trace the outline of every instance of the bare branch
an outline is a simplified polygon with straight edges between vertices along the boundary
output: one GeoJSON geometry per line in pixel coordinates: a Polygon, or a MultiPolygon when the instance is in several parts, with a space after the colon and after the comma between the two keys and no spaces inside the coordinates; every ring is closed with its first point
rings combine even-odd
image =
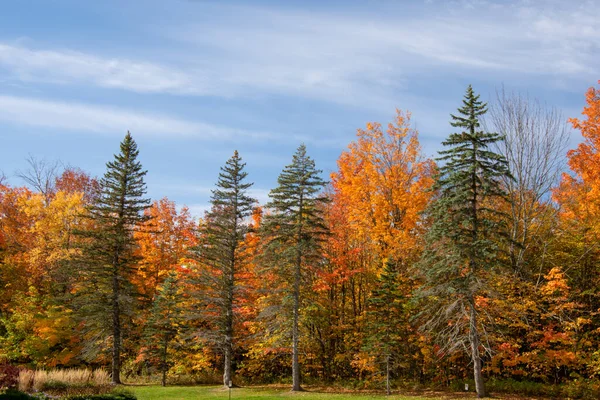
{"type": "Polygon", "coordinates": [[[487,131],[495,131],[505,136],[505,142],[498,142],[498,151],[505,155],[509,163],[514,180],[505,179],[505,185],[512,198],[511,215],[511,238],[514,244],[509,251],[513,268],[517,273],[523,273],[528,250],[531,248],[532,240],[542,234],[541,230],[547,227],[554,214],[550,201],[550,190],[556,184],[565,165],[565,156],[569,138],[566,120],[557,108],[548,106],[526,95],[511,93],[507,94],[503,87],[496,92],[496,101],[490,107],[485,123],[487,131]]]}
{"type": "Polygon", "coordinates": [[[55,182],[58,175],[58,171],[60,167],[60,162],[56,161],[50,162],[44,159],[37,159],[31,155],[26,160],[30,167],[24,171],[17,170],[15,174],[33,189],[43,194],[47,201],[51,198],[55,190],[55,182]]]}

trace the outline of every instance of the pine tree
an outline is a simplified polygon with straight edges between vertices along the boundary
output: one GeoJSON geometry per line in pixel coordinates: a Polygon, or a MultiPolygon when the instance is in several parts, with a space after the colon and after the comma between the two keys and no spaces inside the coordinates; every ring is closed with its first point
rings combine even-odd
{"type": "Polygon", "coordinates": [[[159,286],[157,294],[153,302],[151,313],[146,326],[144,334],[146,343],[146,349],[145,354],[151,359],[156,361],[162,376],[161,382],[162,386],[166,386],[166,376],[171,366],[168,357],[169,350],[177,336],[179,332],[179,328],[183,321],[183,309],[180,304],[181,296],[177,274],[171,271],[163,283],[159,286]]]}
{"type": "Polygon", "coordinates": [[[262,228],[262,236],[265,242],[265,254],[273,260],[278,274],[285,283],[287,293],[291,296],[292,348],[292,391],[300,391],[299,340],[299,323],[302,288],[306,283],[307,271],[322,262],[321,243],[327,231],[323,216],[323,205],[329,199],[319,195],[326,183],[318,176],[322,171],[316,169],[314,161],[306,154],[306,147],[302,144],[293,156],[292,164],[285,167],[278,178],[278,186],[269,193],[271,200],[265,207],[272,212],[264,217],[262,228]]]}
{"type": "Polygon", "coordinates": [[[443,144],[449,148],[439,152],[440,156],[437,160],[442,163],[436,178],[435,188],[438,192],[438,197],[427,211],[433,223],[426,237],[426,249],[419,264],[424,276],[424,284],[418,295],[429,300],[429,307],[421,312],[428,317],[425,327],[436,335],[449,351],[462,347],[470,349],[470,354],[478,397],[485,397],[486,393],[481,371],[482,367],[481,346],[481,321],[476,302],[477,296],[483,294],[490,271],[498,264],[499,243],[506,238],[505,227],[502,223],[502,215],[494,209],[493,201],[505,201],[507,197],[501,184],[503,178],[510,178],[507,161],[503,156],[487,149],[494,143],[501,141],[503,137],[495,133],[487,133],[480,129],[480,117],[487,112],[487,105],[481,101],[469,85],[458,116],[452,115],[452,126],[463,130],[459,133],[452,133],[443,144]]]}
{"type": "Polygon", "coordinates": [[[236,150],[233,155],[221,169],[217,184],[217,189],[213,190],[211,200],[212,205],[211,210],[207,213],[204,226],[201,230],[201,241],[196,250],[196,254],[209,268],[206,274],[202,277],[205,282],[217,292],[209,299],[217,305],[216,322],[219,332],[217,341],[223,352],[224,357],[223,376],[223,384],[227,387],[232,381],[232,367],[235,307],[236,297],[240,283],[235,279],[245,263],[242,245],[244,237],[248,230],[247,218],[251,215],[254,205],[258,202],[247,194],[248,190],[254,183],[245,182],[248,173],[244,171],[245,164],[236,150]]]}
{"type": "Polygon", "coordinates": [[[107,170],[100,182],[100,194],[95,203],[90,208],[87,216],[90,220],[89,229],[76,232],[85,238],[80,257],[77,261],[79,265],[79,290],[78,294],[79,310],[84,319],[85,324],[95,340],[91,340],[87,350],[92,353],[98,345],[112,339],[112,380],[114,384],[120,384],[121,356],[124,318],[131,316],[132,304],[135,296],[130,280],[130,276],[137,261],[134,252],[136,245],[133,235],[134,229],[147,218],[143,216],[143,211],[149,207],[150,200],[143,197],[146,192],[146,186],[143,179],[146,173],[137,159],[139,152],[136,144],[129,131],[120,145],[120,153],[114,156],[114,160],[107,163],[107,170]]]}

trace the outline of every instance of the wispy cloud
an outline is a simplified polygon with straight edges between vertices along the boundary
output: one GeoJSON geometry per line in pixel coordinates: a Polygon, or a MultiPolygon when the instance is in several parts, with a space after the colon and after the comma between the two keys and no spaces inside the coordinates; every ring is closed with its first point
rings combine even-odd
{"type": "MultiPolygon", "coordinates": [[[[197,187],[188,192],[189,195],[198,196],[199,193],[203,194],[202,199],[207,201],[202,203],[194,203],[185,205],[188,209],[191,215],[195,218],[200,218],[204,217],[205,212],[210,211],[211,207],[209,200],[211,191],[215,187],[205,187],[201,188],[197,187]]],[[[270,190],[253,188],[247,193],[258,201],[258,205],[265,205],[269,200],[268,194],[270,190]]],[[[183,205],[180,205],[179,207],[180,211],[183,205]]],[[[182,187],[182,192],[185,191],[182,187]]]]}
{"type": "Polygon", "coordinates": [[[179,210],[180,212],[184,205],[188,210],[189,211],[191,216],[195,219],[203,218],[205,213],[206,212],[210,210],[210,204],[208,203],[195,203],[191,204],[180,205],[179,210]]]}
{"type": "Polygon", "coordinates": [[[600,30],[597,24],[600,14],[597,2],[545,1],[543,7],[536,1],[458,1],[450,2],[435,0],[409,13],[407,4],[398,5],[385,16],[375,7],[360,15],[330,13],[326,11],[308,13],[299,9],[220,5],[210,5],[211,13],[202,12],[207,5],[198,3],[190,8],[198,13],[198,22],[183,22],[175,26],[161,28],[169,39],[176,41],[181,52],[178,63],[171,65],[131,59],[114,54],[104,55],[67,49],[37,49],[15,44],[0,43],[0,67],[16,80],[88,85],[147,93],[248,98],[273,94],[304,97],[339,104],[375,109],[391,108],[414,79],[426,79],[429,73],[437,80],[441,66],[448,73],[481,76],[496,76],[500,70],[508,73],[561,75],[563,79],[590,79],[596,71],[600,56],[600,30]]]}
{"type": "MultiPolygon", "coordinates": [[[[212,192],[216,187],[215,186],[197,185],[186,183],[160,183],[153,185],[154,189],[157,189],[162,192],[166,192],[174,194],[181,194],[196,195],[208,198],[211,196],[212,192]]],[[[252,186],[248,191],[248,195],[256,199],[259,204],[265,204],[269,199],[269,194],[270,190],[252,186]]]]}
{"type": "Polygon", "coordinates": [[[155,92],[183,94],[203,93],[202,85],[199,79],[192,80],[188,74],[172,67],[168,67],[144,61],[137,61],[120,58],[108,58],[71,50],[44,49],[40,50],[14,45],[0,43],[0,66],[7,70],[20,80],[28,82],[41,82],[61,84],[85,84],[108,88],[116,88],[146,93],[155,92]]]}
{"type": "Polygon", "coordinates": [[[225,73],[220,80],[226,87],[247,88],[312,97],[344,104],[380,105],[387,103],[405,89],[412,77],[436,74],[431,78],[438,79],[441,66],[446,74],[458,73],[470,75],[491,76],[503,72],[525,74],[561,74],[571,78],[581,78],[581,74],[593,74],[600,58],[600,32],[597,27],[599,8],[584,4],[574,5],[566,2],[548,1],[543,8],[536,2],[438,2],[411,15],[399,7],[388,15],[381,15],[372,10],[359,16],[309,12],[296,9],[281,10],[252,7],[226,7],[219,19],[173,28],[172,36],[197,46],[225,73]]]}
{"type": "Polygon", "coordinates": [[[107,133],[117,133],[121,135],[124,130],[130,130],[140,135],[175,136],[190,136],[202,139],[237,140],[251,140],[259,138],[270,138],[270,134],[233,129],[196,121],[189,121],[172,117],[134,111],[130,111],[111,107],[53,101],[34,98],[7,96],[0,96],[0,120],[8,123],[49,128],[56,128],[82,132],[107,133]]]}

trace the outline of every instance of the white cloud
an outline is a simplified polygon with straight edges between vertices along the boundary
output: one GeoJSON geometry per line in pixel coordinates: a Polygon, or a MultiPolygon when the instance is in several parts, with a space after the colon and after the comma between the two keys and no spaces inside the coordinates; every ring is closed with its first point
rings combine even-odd
{"type": "Polygon", "coordinates": [[[530,7],[527,2],[468,2],[440,2],[416,15],[403,15],[401,7],[388,15],[363,14],[359,16],[322,13],[242,7],[229,7],[223,18],[176,28],[172,36],[200,47],[213,59],[213,63],[227,72],[221,79],[226,86],[258,88],[272,92],[291,93],[351,104],[389,102],[413,75],[429,70],[439,80],[440,75],[460,71],[465,74],[496,74],[501,71],[529,74],[563,74],[575,79],[581,72],[592,74],[600,58],[600,30],[596,27],[600,8],[558,1],[536,2],[530,7]]]}
{"type": "Polygon", "coordinates": [[[0,66],[16,79],[26,81],[89,85],[148,93],[250,98],[267,94],[298,96],[371,109],[387,109],[396,105],[412,79],[439,80],[441,75],[497,76],[499,70],[531,77],[546,74],[570,80],[575,79],[593,80],[600,60],[600,9],[594,1],[577,3],[552,0],[543,2],[519,1],[463,1],[434,1],[418,8],[418,12],[405,12],[409,7],[402,3],[384,16],[373,7],[360,15],[307,12],[291,8],[271,9],[258,7],[196,4],[188,9],[198,13],[197,23],[183,23],[191,16],[180,16],[178,25],[166,28],[165,35],[178,42],[177,49],[170,52],[172,60],[179,60],[175,65],[164,65],[148,61],[62,49],[39,49],[0,43],[0,66]]]}
{"type": "Polygon", "coordinates": [[[0,43],[0,65],[14,74],[18,79],[28,82],[42,82],[62,84],[74,84],[83,83],[108,88],[117,88],[140,92],[156,92],[185,94],[202,93],[202,83],[197,79],[192,80],[188,74],[173,68],[167,67],[144,61],[136,61],[120,58],[106,58],[86,53],[69,50],[36,50],[20,46],[0,43]]]}
{"type": "Polygon", "coordinates": [[[244,140],[262,138],[270,138],[269,134],[245,131],[199,122],[184,120],[172,117],[134,111],[123,110],[112,107],[99,106],[77,103],[60,102],[33,98],[6,96],[0,96],[0,121],[11,123],[15,124],[76,131],[100,133],[116,133],[120,135],[127,129],[138,135],[185,136],[191,136],[203,139],[238,140],[244,140]]]}

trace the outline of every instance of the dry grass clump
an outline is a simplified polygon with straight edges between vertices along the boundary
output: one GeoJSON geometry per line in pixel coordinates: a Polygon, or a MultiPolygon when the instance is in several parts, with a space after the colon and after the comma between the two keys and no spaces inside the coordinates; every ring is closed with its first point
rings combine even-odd
{"type": "Polygon", "coordinates": [[[111,388],[111,382],[110,375],[103,369],[90,370],[86,369],[57,369],[48,371],[42,370],[21,370],[19,377],[19,389],[26,392],[35,391],[64,392],[70,392],[74,389],[80,389],[87,388],[102,392],[111,388]]]}
{"type": "Polygon", "coordinates": [[[19,374],[18,385],[19,390],[22,391],[26,392],[30,390],[33,384],[34,377],[35,373],[33,370],[30,370],[22,369],[19,374]]]}

